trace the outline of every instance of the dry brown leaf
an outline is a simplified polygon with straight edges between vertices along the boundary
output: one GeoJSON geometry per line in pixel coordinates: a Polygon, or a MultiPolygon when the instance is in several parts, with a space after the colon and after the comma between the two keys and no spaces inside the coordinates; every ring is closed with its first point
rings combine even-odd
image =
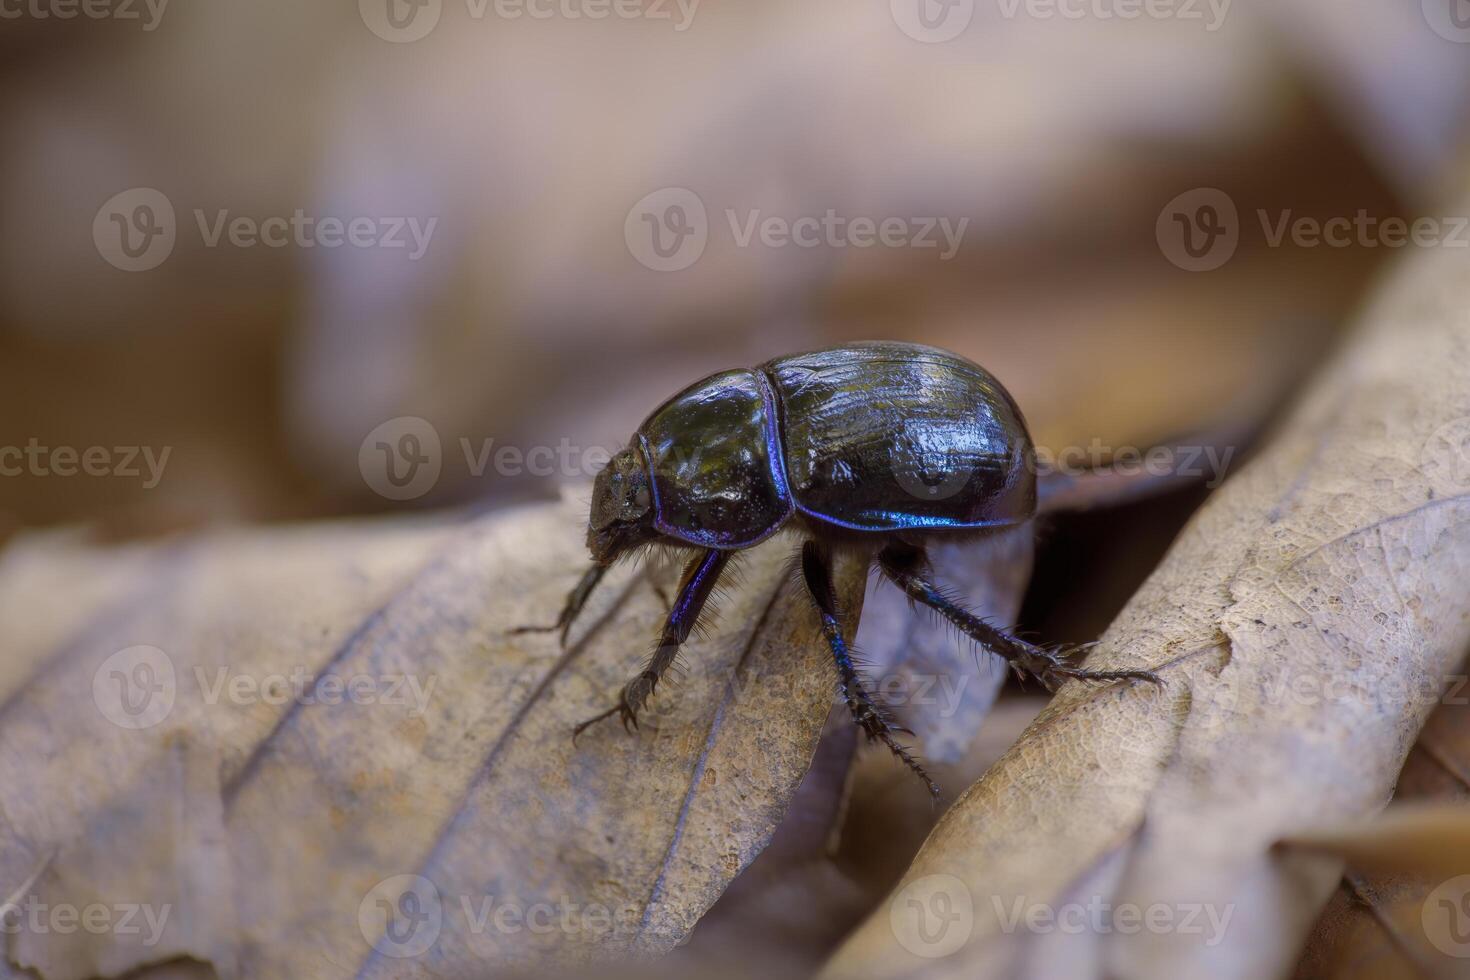
{"type": "Polygon", "coordinates": [[[1470,641],[1470,477],[1462,450],[1470,417],[1470,294],[1463,253],[1447,248],[1413,253],[1261,457],[1227,484],[1194,519],[1158,570],[1112,626],[1090,666],[1151,666],[1164,672],[1167,688],[1069,686],[1017,744],[940,822],[889,903],[880,907],[828,964],[829,976],[1166,976],[1267,977],[1286,973],[1341,868],[1330,860],[1272,854],[1270,844],[1298,829],[1374,811],[1384,802],[1430,706],[1415,693],[1442,684],[1470,641]]]}
{"type": "Polygon", "coordinates": [[[1355,869],[1369,871],[1441,871],[1454,868],[1470,869],[1470,808],[1461,803],[1422,803],[1394,805],[1378,817],[1304,831],[1282,841],[1283,848],[1333,855],[1346,861],[1355,869]]]}
{"type": "MultiPolygon", "coordinates": [[[[700,923],[689,945],[668,967],[670,973],[738,961],[746,971],[808,976],[891,887],[945,807],[1007,747],[1037,709],[1027,698],[995,716],[991,708],[1006,673],[1004,662],[983,650],[926,609],[915,610],[899,590],[877,576],[871,576],[855,649],[882,703],[913,733],[912,747],[941,788],[941,798],[932,801],[911,774],[880,745],[865,745],[854,761],[856,733],[845,705],[834,708],[812,776],[826,764],[826,778],[849,785],[845,797],[816,793],[810,775],[769,848],[731,886],[700,923]]],[[[1027,527],[974,544],[931,548],[931,557],[943,581],[957,585],[973,611],[996,622],[1013,622],[1031,573],[1032,531],[1027,527]]]]}
{"type": "MultiPolygon", "coordinates": [[[[835,691],[830,662],[810,605],[786,593],[788,541],[751,551],[709,637],[687,646],[683,681],[660,690],[635,737],[608,723],[571,744],[570,726],[604,707],[649,650],[667,605],[656,588],[668,570],[620,568],[593,598],[565,654],[552,636],[510,634],[531,611],[553,614],[585,563],[572,504],[515,510],[471,521],[358,523],[219,533],[158,548],[93,549],[56,535],[17,538],[0,562],[6,648],[0,730],[0,893],[15,887],[53,850],[27,901],[52,907],[136,904],[168,916],[153,932],[76,936],[54,928],[25,929],[11,943],[6,962],[52,978],[110,975],[177,956],[210,963],[222,977],[483,976],[487,970],[672,948],[770,837],[809,764],[835,691]]],[[[847,609],[860,609],[862,570],[840,569],[847,609]]]]}
{"type": "Polygon", "coordinates": [[[1465,699],[1465,677],[1461,673],[1437,701],[1435,709],[1408,758],[1395,789],[1397,803],[1384,820],[1330,832],[1328,839],[1350,847],[1347,872],[1313,931],[1296,972],[1300,980],[1451,976],[1464,974],[1470,948],[1464,922],[1452,919],[1457,901],[1470,891],[1470,866],[1465,847],[1465,828],[1470,826],[1470,768],[1470,702],[1465,699]]]}
{"type": "Polygon", "coordinates": [[[1349,869],[1315,929],[1296,973],[1299,978],[1420,977],[1460,977],[1470,971],[1470,807],[1461,802],[1403,804],[1391,808],[1382,817],[1301,834],[1284,843],[1285,847],[1332,855],[1347,861],[1349,869]]]}

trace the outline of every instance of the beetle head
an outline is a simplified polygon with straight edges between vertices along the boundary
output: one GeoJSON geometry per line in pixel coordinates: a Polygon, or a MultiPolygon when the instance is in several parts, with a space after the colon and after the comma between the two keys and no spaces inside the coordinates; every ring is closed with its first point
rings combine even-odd
{"type": "Polygon", "coordinates": [[[589,519],[587,543],[595,561],[605,566],[624,553],[655,536],[652,525],[653,512],[649,475],[641,453],[633,446],[615,455],[595,479],[589,519]]]}

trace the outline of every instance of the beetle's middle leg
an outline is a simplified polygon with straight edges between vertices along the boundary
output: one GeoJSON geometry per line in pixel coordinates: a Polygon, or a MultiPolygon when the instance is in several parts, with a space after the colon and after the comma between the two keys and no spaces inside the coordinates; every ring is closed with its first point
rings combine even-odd
{"type": "Polygon", "coordinates": [[[1088,681],[1141,680],[1162,684],[1161,678],[1150,670],[1090,670],[1073,665],[1057,652],[1036,646],[992,625],[951,599],[934,584],[925,552],[917,546],[896,541],[884,547],[877,558],[881,570],[913,600],[930,607],[987,649],[1007,660],[1018,672],[1036,677],[1049,689],[1054,689],[1063,679],[1072,678],[1088,681]]]}
{"type": "Polygon", "coordinates": [[[801,564],[806,586],[818,609],[823,629],[839,673],[842,693],[855,721],[871,741],[880,740],[907,766],[917,774],[934,796],[939,796],[939,788],[919,763],[894,737],[894,731],[906,731],[892,722],[881,708],[875,703],[855,667],[837,616],[835,591],[832,584],[830,551],[823,545],[810,539],[803,546],[801,564]]]}
{"type": "Polygon", "coordinates": [[[688,637],[732,554],[727,551],[706,550],[693,558],[684,571],[676,598],[662,631],[657,647],[642,671],[624,686],[618,705],[576,726],[573,733],[573,739],[590,725],[618,713],[625,727],[637,729],[637,716],[655,689],[658,682],[675,660],[680,646],[688,637]]]}

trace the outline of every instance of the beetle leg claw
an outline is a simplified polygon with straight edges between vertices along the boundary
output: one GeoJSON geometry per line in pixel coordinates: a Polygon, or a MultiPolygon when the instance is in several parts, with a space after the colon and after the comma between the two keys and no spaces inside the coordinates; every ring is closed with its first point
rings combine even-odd
{"type": "Polygon", "coordinates": [[[1010,637],[1014,646],[1010,651],[1002,649],[995,651],[1011,659],[1014,665],[1036,677],[1050,690],[1055,690],[1065,679],[1074,679],[1088,682],[1105,683],[1120,681],[1145,681],[1162,686],[1164,682],[1155,672],[1144,670],[1091,670],[1070,664],[1067,660],[1068,655],[1075,652],[1076,648],[1065,653],[1040,648],[1010,637]]]}
{"type": "Polygon", "coordinates": [[[533,634],[559,632],[559,644],[561,649],[565,650],[572,623],[573,617],[563,614],[556,623],[545,625],[526,625],[513,628],[509,631],[511,635],[533,634]]]}
{"type": "Polygon", "coordinates": [[[626,732],[632,734],[639,731],[638,714],[657,685],[657,676],[650,671],[645,671],[626,684],[623,689],[617,704],[594,717],[577,725],[573,732],[573,742],[588,727],[615,714],[619,715],[620,720],[626,732]]]}
{"type": "Polygon", "coordinates": [[[574,746],[577,738],[588,728],[600,721],[611,716],[622,708],[621,703],[575,726],[573,730],[572,737],[574,746]]]}
{"type": "Polygon", "coordinates": [[[572,624],[569,618],[564,621],[547,625],[530,625],[515,627],[509,632],[513,635],[559,632],[559,640],[560,648],[565,650],[569,633],[572,624]]]}
{"type": "Polygon", "coordinates": [[[573,728],[572,739],[574,744],[583,731],[595,724],[614,715],[618,715],[626,733],[633,734],[639,730],[636,709],[627,702],[626,698],[621,698],[617,704],[603,712],[587,720],[580,723],[573,728]]]}

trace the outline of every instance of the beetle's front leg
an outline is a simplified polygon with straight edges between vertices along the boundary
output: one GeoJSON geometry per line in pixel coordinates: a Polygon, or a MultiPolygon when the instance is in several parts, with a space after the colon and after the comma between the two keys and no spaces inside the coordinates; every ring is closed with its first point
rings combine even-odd
{"type": "Polygon", "coordinates": [[[1019,674],[1035,676],[1050,690],[1068,678],[1100,682],[1127,680],[1143,680],[1162,685],[1162,680],[1155,672],[1142,670],[1090,670],[1073,665],[1060,653],[1036,646],[992,625],[951,599],[930,581],[926,556],[922,550],[906,544],[890,544],[880,553],[878,561],[883,572],[913,600],[933,608],[962,631],[992,652],[1006,659],[1019,674]]]}
{"type": "Polygon", "coordinates": [[[637,716],[653,693],[661,677],[674,662],[679,648],[689,635],[731,556],[731,552],[707,550],[696,556],[685,569],[676,598],[662,631],[657,647],[642,671],[625,685],[619,703],[612,708],[576,726],[573,733],[573,739],[589,726],[614,714],[620,715],[625,728],[637,729],[637,716]]]}
{"type": "Polygon", "coordinates": [[[608,566],[600,564],[592,564],[567,597],[555,623],[547,626],[520,626],[511,631],[515,634],[560,631],[560,643],[565,647],[570,628],[595,588],[607,571],[608,566]]]}

